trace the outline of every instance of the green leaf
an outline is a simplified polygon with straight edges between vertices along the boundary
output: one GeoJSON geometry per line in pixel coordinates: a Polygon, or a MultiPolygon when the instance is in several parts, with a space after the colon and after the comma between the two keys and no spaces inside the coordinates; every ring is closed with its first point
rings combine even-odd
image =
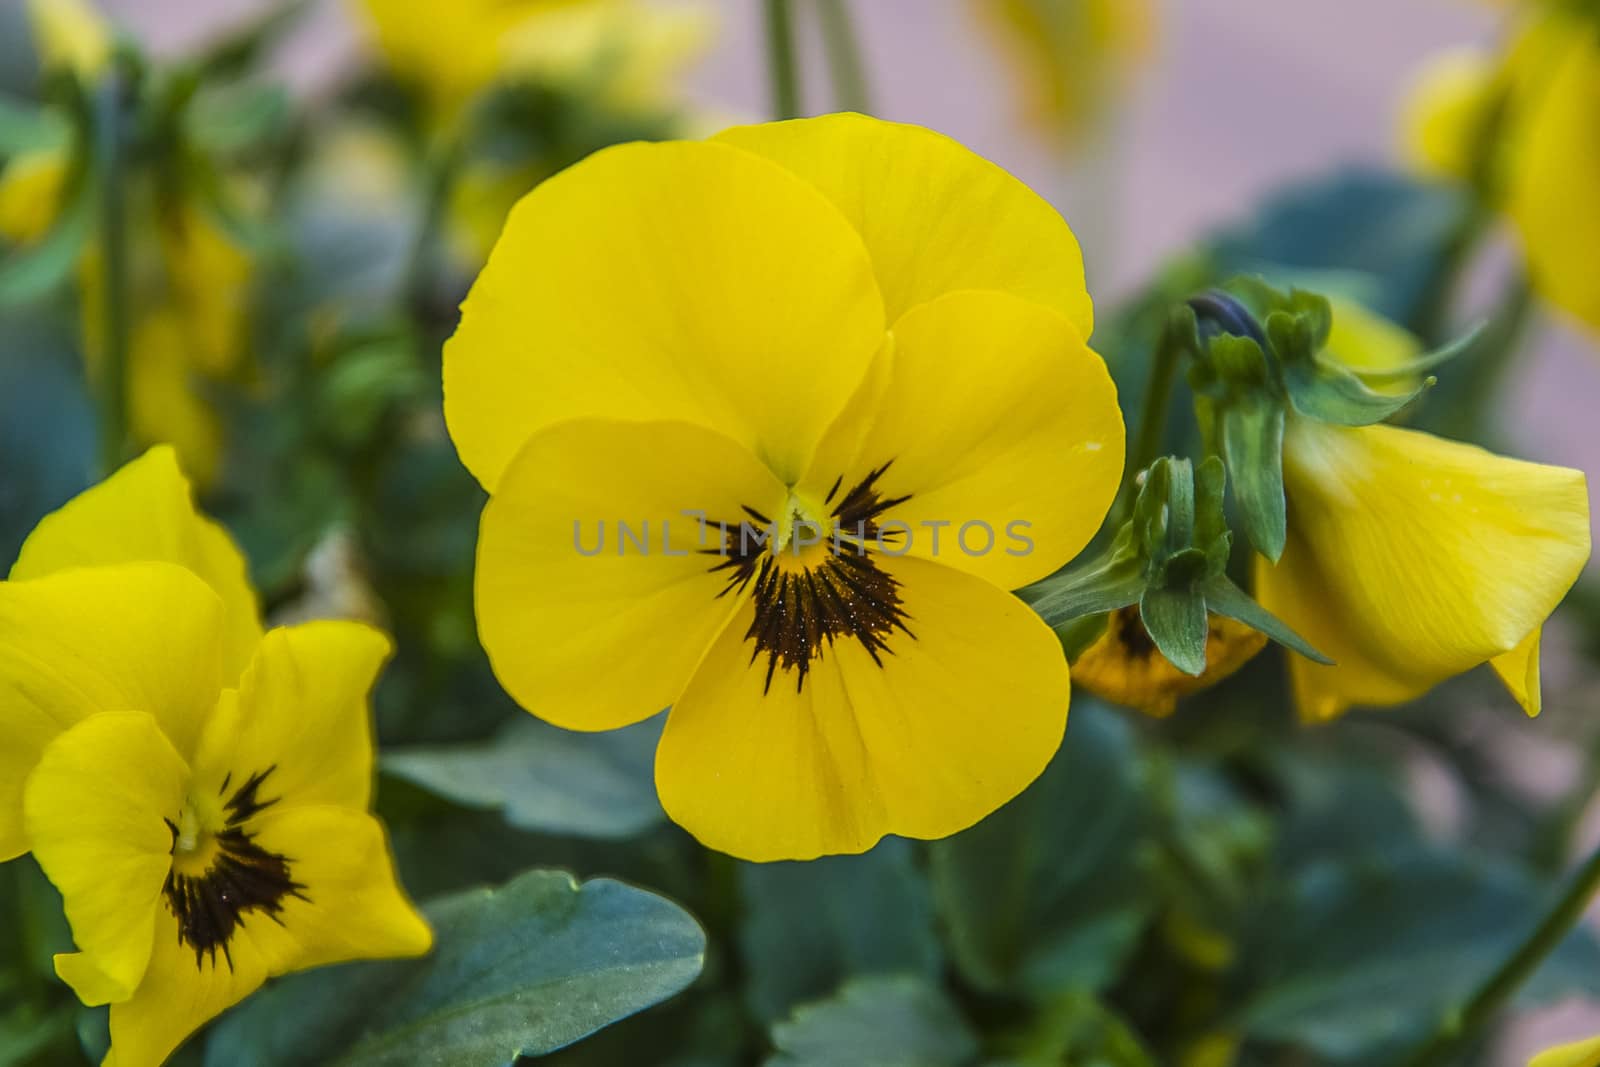
{"type": "Polygon", "coordinates": [[[65,279],[78,262],[80,252],[89,238],[97,213],[94,181],[86,174],[76,177],[66,204],[51,230],[36,243],[12,249],[0,263],[0,306],[30,302],[47,293],[65,279]]]}
{"type": "Polygon", "coordinates": [[[1282,456],[1285,416],[1283,409],[1272,402],[1249,406],[1237,405],[1224,410],[1221,416],[1223,453],[1246,535],[1257,551],[1274,563],[1281,557],[1287,534],[1286,502],[1283,485],[1282,456]]]}
{"type": "Polygon", "coordinates": [[[638,835],[664,820],[653,782],[653,758],[662,725],[661,717],[620,730],[592,734],[569,732],[525,716],[509,723],[492,741],[474,744],[423,746],[391,750],[382,758],[383,771],[466,807],[503,811],[508,824],[521,829],[586,838],[619,839],[638,835]]]}
{"type": "Polygon", "coordinates": [[[1101,990],[1115,980],[1137,943],[1151,912],[1153,887],[1147,875],[1147,820],[1131,730],[1115,713],[1082,696],[1075,698],[1063,745],[1043,775],[1023,794],[973,828],[929,846],[935,898],[946,927],[951,951],[964,977],[979,989],[1047,999],[1071,989],[1101,990]]]}
{"type": "MultiPolygon", "coordinates": [[[[1330,1058],[1349,1059],[1419,1037],[1459,1008],[1540,919],[1548,894],[1528,874],[1510,865],[1480,862],[1460,854],[1420,851],[1397,854],[1392,850],[1365,863],[1345,861],[1304,867],[1281,893],[1257,906],[1236,975],[1239,1023],[1252,1038],[1304,1046],[1330,1058]]],[[[1600,951],[1587,931],[1579,931],[1563,948],[1554,973],[1529,988],[1536,997],[1600,990],[1600,951]]]]}
{"type": "Polygon", "coordinates": [[[1464,334],[1452,341],[1401,365],[1385,370],[1360,369],[1355,372],[1365,382],[1399,382],[1408,381],[1466,354],[1485,338],[1491,323],[1484,321],[1475,325],[1464,334]]]}
{"type": "Polygon", "coordinates": [[[284,132],[292,115],[291,101],[283,86],[251,84],[231,87],[198,94],[184,115],[186,131],[197,149],[209,156],[232,156],[259,146],[284,132]]]}
{"type": "Polygon", "coordinates": [[[565,872],[531,871],[498,890],[473,891],[445,899],[426,909],[438,939],[433,954],[422,960],[344,965],[282,980],[247,1002],[215,1027],[204,1060],[210,1067],[279,1067],[284,1064],[325,1064],[331,1067],[502,1067],[519,1055],[545,1055],[676,994],[697,978],[703,964],[706,936],[692,917],[664,898],[603,878],[580,885],[565,872]]]}
{"type": "Polygon", "coordinates": [[[766,1061],[764,1067],[964,1067],[974,1061],[980,1049],[975,1036],[956,1009],[937,988],[915,977],[860,979],[846,986],[836,998],[800,1008],[789,1021],[773,1027],[773,1041],[779,1053],[766,1061]]]}
{"type": "Polygon", "coordinates": [[[1346,426],[1365,426],[1384,421],[1414,402],[1433,383],[1431,378],[1409,393],[1393,394],[1375,392],[1351,370],[1329,359],[1315,356],[1308,360],[1286,362],[1284,369],[1285,383],[1292,404],[1301,414],[1325,423],[1346,426]]]}
{"type": "Polygon", "coordinates": [[[64,1005],[57,1009],[46,1011],[32,1004],[22,1004],[8,1009],[0,1006],[0,1067],[25,1067],[45,1063],[71,1062],[71,1049],[74,1043],[74,1009],[64,1005]],[[53,1054],[46,1058],[44,1054],[52,1050],[53,1054]]]}
{"type": "Polygon", "coordinates": [[[936,980],[942,963],[929,885],[915,865],[911,847],[903,840],[887,839],[864,855],[831,857],[803,863],[748,864],[740,866],[744,914],[739,935],[747,974],[747,995],[755,1014],[766,1021],[779,1018],[796,1004],[833,993],[845,978],[875,974],[912,973],[936,980]]]}
{"type": "Polygon", "coordinates": [[[1205,671],[1206,649],[1209,630],[1205,597],[1195,588],[1151,588],[1146,590],[1140,604],[1141,619],[1147,632],[1163,656],[1181,671],[1197,677],[1205,671]]]}
{"type": "Polygon", "coordinates": [[[1095,996],[1073,992],[1046,1006],[1037,1013],[1026,1030],[1014,1038],[1003,1034],[997,1043],[1003,1048],[1016,1047],[1016,1051],[997,1060],[986,1061],[985,1067],[1061,1067],[1065,1065],[1091,1065],[1095,1067],[1156,1067],[1157,1060],[1143,1046],[1131,1025],[1095,996]]]}
{"type": "Polygon", "coordinates": [[[1317,650],[1284,623],[1236,586],[1224,575],[1219,575],[1203,586],[1206,605],[1210,612],[1242,622],[1280,644],[1320,664],[1332,665],[1333,661],[1317,650]]]}
{"type": "Polygon", "coordinates": [[[0,96],[0,156],[11,157],[34,151],[63,149],[69,141],[71,132],[67,123],[55,112],[39,108],[30,103],[0,96]]]}
{"type": "Polygon", "coordinates": [[[1104,559],[1087,567],[1050,577],[1020,591],[1016,595],[1027,603],[1054,629],[1086,617],[1099,616],[1137,603],[1144,592],[1145,582],[1141,563],[1136,559],[1110,560],[1104,559]]]}

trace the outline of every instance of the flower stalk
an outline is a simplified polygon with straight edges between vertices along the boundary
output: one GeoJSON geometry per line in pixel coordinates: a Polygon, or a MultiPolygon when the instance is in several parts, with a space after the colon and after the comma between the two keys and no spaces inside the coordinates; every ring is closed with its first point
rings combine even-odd
{"type": "Polygon", "coordinates": [[[128,435],[128,360],[130,341],[130,280],[126,192],[124,178],[124,125],[125,83],[121,72],[114,63],[96,88],[93,107],[95,172],[99,182],[99,246],[103,291],[102,321],[104,350],[98,385],[98,398],[102,468],[108,474],[121,466],[128,435]]]}
{"type": "Polygon", "coordinates": [[[1596,848],[1573,877],[1566,891],[1527,938],[1484,983],[1460,1010],[1445,1017],[1433,1034],[1402,1063],[1402,1067],[1437,1067],[1452,1061],[1462,1042],[1489,1021],[1518,991],[1579,921],[1600,887],[1600,848],[1596,848]]]}
{"type": "Polygon", "coordinates": [[[818,12],[834,89],[835,105],[840,110],[871,113],[871,94],[859,42],[846,0],[819,0],[818,12]]]}
{"type": "Polygon", "coordinates": [[[772,105],[775,117],[781,120],[799,117],[801,110],[800,96],[801,92],[800,77],[795,44],[792,6],[789,0],[765,0],[766,37],[772,105]]]}

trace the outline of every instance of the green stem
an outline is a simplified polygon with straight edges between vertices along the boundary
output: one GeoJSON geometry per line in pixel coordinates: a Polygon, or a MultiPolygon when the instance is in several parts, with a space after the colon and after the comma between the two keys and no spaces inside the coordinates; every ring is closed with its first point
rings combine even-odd
{"type": "Polygon", "coordinates": [[[1600,886],[1600,849],[1596,849],[1573,877],[1565,893],[1516,951],[1506,959],[1461,1009],[1442,1020],[1436,1032],[1403,1062],[1404,1067],[1435,1067],[1452,1062],[1460,1044],[1493,1017],[1531,976],[1580,920],[1600,886]]]}
{"type": "Polygon", "coordinates": [[[1112,526],[1120,525],[1137,494],[1136,477],[1160,456],[1165,439],[1172,391],[1179,370],[1184,344],[1181,331],[1169,328],[1164,330],[1156,347],[1141,406],[1136,436],[1130,440],[1119,501],[1114,513],[1117,517],[1112,526]]]}
{"type": "Polygon", "coordinates": [[[102,470],[108,475],[122,465],[128,438],[128,362],[130,342],[130,280],[126,192],[124,180],[124,81],[114,66],[97,88],[94,102],[95,164],[99,187],[99,246],[103,293],[102,322],[104,352],[98,380],[98,397],[102,470]]]}
{"type": "Polygon", "coordinates": [[[1438,427],[1446,436],[1479,439],[1494,405],[1500,397],[1507,370],[1520,351],[1536,306],[1534,291],[1527,275],[1520,275],[1510,282],[1494,318],[1470,353],[1461,359],[1459,387],[1449,395],[1449,408],[1438,427]]]}
{"type": "Polygon", "coordinates": [[[1481,200],[1475,199],[1464,208],[1441,253],[1439,263],[1428,283],[1413,317],[1413,331],[1430,349],[1445,342],[1449,327],[1449,316],[1455,304],[1457,294],[1479,247],[1489,231],[1493,216],[1481,200]]]}
{"type": "Polygon", "coordinates": [[[424,184],[417,228],[408,252],[402,281],[404,298],[408,307],[419,313],[427,311],[433,283],[433,260],[452,191],[459,172],[462,155],[459,141],[451,138],[431,146],[424,168],[424,184]]]}
{"type": "Polygon", "coordinates": [[[798,117],[801,111],[801,95],[800,77],[795,46],[793,14],[790,0],[765,0],[767,43],[773,112],[778,119],[790,119],[798,117]]]}
{"type": "Polygon", "coordinates": [[[860,46],[846,0],[819,0],[819,12],[823,37],[834,87],[836,106],[841,110],[871,113],[871,96],[860,46]]]}

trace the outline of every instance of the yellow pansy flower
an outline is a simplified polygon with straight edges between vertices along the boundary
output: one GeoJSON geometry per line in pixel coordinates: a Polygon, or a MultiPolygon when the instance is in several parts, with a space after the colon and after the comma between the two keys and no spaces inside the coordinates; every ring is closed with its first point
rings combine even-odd
{"type": "Polygon", "coordinates": [[[1093,322],[1077,240],[1055,211],[1003,170],[934,132],[847,114],[727,130],[710,141],[625,145],[601,151],[538,187],[520,202],[468,299],[444,359],[446,421],[464,463],[492,495],[482,521],[475,582],[480,636],[501,682],[526,709],[564,728],[617,729],[673,705],[656,757],[657,785],[667,812],[708,846],[757,861],[864,851],[886,834],[935,839],[969,826],[1021,791],[1045,766],[1063,736],[1069,672],[1054,633],[1007,592],[1056,571],[1094,536],[1119,485],[1123,426],[1106,367],[1085,343],[1093,322]],[[605,551],[589,555],[597,525],[607,530],[605,551]],[[649,547],[615,540],[648,530],[649,547]]]}
{"type": "Polygon", "coordinates": [[[1592,250],[1600,239],[1600,126],[1593,117],[1600,109],[1600,37],[1593,12],[1553,5],[1527,5],[1522,22],[1499,58],[1455,52],[1438,61],[1420,82],[1407,107],[1405,123],[1410,154],[1426,172],[1458,179],[1481,178],[1487,195],[1510,216],[1520,234],[1533,283],[1544,298],[1593,328],[1600,328],[1600,279],[1592,269],[1592,250]],[[1471,174],[1482,138],[1492,133],[1496,139],[1482,175],[1471,174]]]}
{"type": "Polygon", "coordinates": [[[367,694],[390,648],[385,636],[361,624],[322,621],[262,633],[241,556],[221,529],[197,513],[171,449],[155,449],[43,521],[26,543],[0,598],[0,859],[31,852],[61,893],[78,952],[57,956],[57,972],[88,1005],[110,1004],[110,1067],[157,1067],[197,1028],[259,987],[269,976],[350,959],[418,955],[428,950],[432,935],[396,883],[383,829],[369,812],[373,757],[367,694]]]}
{"type": "Polygon", "coordinates": [[[711,32],[711,19],[704,7],[686,4],[665,7],[628,0],[459,0],[443,18],[435,8],[410,0],[360,0],[365,19],[385,60],[397,74],[424,87],[436,106],[447,112],[507,76],[561,84],[587,83],[599,100],[622,109],[656,106],[668,81],[699,54],[711,32]]]}
{"type": "Polygon", "coordinates": [[[1528,1067],[1600,1067],[1600,1035],[1545,1050],[1534,1056],[1529,1062],[1528,1067]]]}
{"type": "Polygon", "coordinates": [[[95,5],[85,0],[28,0],[29,17],[41,64],[46,69],[61,67],[70,68],[82,78],[91,78],[102,71],[111,57],[114,35],[95,5]]]}
{"type": "Polygon", "coordinates": [[[1283,447],[1284,481],[1288,505],[1288,540],[1279,563],[1257,562],[1256,595],[1262,605],[1336,662],[1329,667],[1291,656],[1291,677],[1298,707],[1308,720],[1330,720],[1352,705],[1391,705],[1414,699],[1442,680],[1488,662],[1530,716],[1540,709],[1538,648],[1542,625],[1576,580],[1590,554],[1589,511],[1585,478],[1582,472],[1504,458],[1475,447],[1392,426],[1341,427],[1290,416],[1283,447]]]}
{"type": "Polygon", "coordinates": [[[70,161],[65,153],[52,149],[39,149],[11,158],[0,172],[0,237],[17,244],[31,244],[45,237],[59,215],[70,174],[70,161]]]}
{"type": "Polygon", "coordinates": [[[1105,110],[1120,87],[1128,69],[1148,54],[1155,24],[1155,13],[1148,0],[974,0],[971,6],[975,14],[1008,50],[1013,64],[1022,78],[1028,118],[1045,131],[1070,140],[1084,132],[1105,110]]]}
{"type": "Polygon", "coordinates": [[[1266,635],[1238,621],[1214,614],[1209,616],[1204,674],[1191,676],[1173,665],[1157,649],[1140,620],[1136,605],[1113,612],[1108,619],[1106,632],[1073,662],[1072,673],[1076,684],[1108,701],[1162,718],[1175,712],[1179,698],[1212,686],[1235,673],[1265,646],[1266,635]]]}

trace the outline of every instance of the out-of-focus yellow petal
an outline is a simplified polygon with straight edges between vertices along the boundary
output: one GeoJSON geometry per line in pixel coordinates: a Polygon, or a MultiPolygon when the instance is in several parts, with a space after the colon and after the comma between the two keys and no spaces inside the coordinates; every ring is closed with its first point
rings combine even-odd
{"type": "Polygon", "coordinates": [[[583,3],[563,4],[527,19],[508,32],[502,47],[502,64],[508,75],[588,91],[596,100],[619,110],[656,110],[669,97],[671,80],[703,52],[714,32],[715,19],[710,8],[695,4],[662,5],[621,0],[587,0],[583,3]]]}
{"type": "Polygon", "coordinates": [[[1210,615],[1205,672],[1197,677],[1185,674],[1162,656],[1145,630],[1135,606],[1111,613],[1105,633],[1072,664],[1073,681],[1081,688],[1114,703],[1162,718],[1173,713],[1180,698],[1216,684],[1233,674],[1265,647],[1266,636],[1239,622],[1222,616],[1210,615]]]}
{"type": "Polygon", "coordinates": [[[1530,717],[1536,716],[1541,712],[1542,700],[1540,677],[1540,651],[1542,627],[1531,632],[1514,650],[1490,660],[1491,666],[1518,703],[1530,717]]]}
{"type": "Polygon", "coordinates": [[[1424,175],[1463,182],[1473,179],[1479,140],[1484,134],[1499,87],[1499,63],[1493,56],[1478,48],[1468,47],[1443,52],[1432,58],[1419,74],[1407,97],[1401,121],[1402,149],[1409,164],[1424,175]]]}
{"type": "Polygon", "coordinates": [[[190,359],[189,337],[175,308],[159,308],[141,318],[132,333],[128,373],[129,418],[132,437],[143,443],[170,443],[201,488],[214,484],[223,458],[224,441],[222,424],[199,391],[199,380],[190,359]]]}
{"type": "Polygon", "coordinates": [[[80,78],[89,79],[98,74],[110,60],[113,44],[112,31],[90,0],[28,0],[29,15],[41,65],[47,69],[65,67],[72,69],[80,78]]]}
{"type": "Polygon", "coordinates": [[[754,609],[747,605],[722,632],[668,718],[656,761],[657,786],[668,815],[708,846],[748,860],[769,861],[865,851],[887,833],[926,839],[945,837],[977,822],[1020,792],[1043,770],[1060,744],[1066,721],[1070,685],[1064,655],[1053,633],[1022,602],[967,574],[922,559],[877,557],[880,566],[898,581],[911,633],[892,633],[878,661],[856,640],[842,639],[827,645],[799,688],[787,670],[766,686],[766,657],[752,661],[748,632],[754,609]]]}
{"type": "Polygon", "coordinates": [[[0,237],[19,244],[30,244],[44,237],[54,224],[61,208],[70,171],[70,161],[66,154],[53,148],[18,155],[9,160],[0,171],[0,237]]]}
{"type": "Polygon", "coordinates": [[[1312,718],[1330,717],[1352,704],[1391,704],[1415,697],[1445,679],[1516,650],[1539,628],[1574,583],[1589,555],[1589,507],[1583,473],[1499,457],[1478,448],[1387,425],[1350,429],[1293,419],[1284,446],[1284,473],[1289,506],[1289,541],[1278,567],[1259,567],[1257,597],[1271,611],[1337,663],[1323,667],[1295,657],[1292,668],[1303,713],[1312,718]]]}
{"type": "Polygon", "coordinates": [[[202,212],[191,207],[169,219],[158,230],[176,317],[183,344],[178,351],[193,370],[212,378],[220,378],[238,371],[247,355],[248,297],[254,274],[251,257],[202,212]]]}
{"type": "Polygon", "coordinates": [[[225,781],[242,758],[257,768],[273,766],[272,787],[279,806],[338,805],[365,810],[369,804],[373,771],[373,747],[369,694],[392,647],[387,637],[369,626],[353,622],[323,621],[273,629],[262,640],[240,683],[237,700],[225,702],[207,725],[194,766],[202,788],[225,781]]]}
{"type": "Polygon", "coordinates": [[[1050,205],[1012,175],[949,138],[921,127],[891,123],[855,114],[836,114],[807,119],[731,128],[715,139],[773,159],[822,190],[859,232],[870,254],[891,322],[916,305],[960,289],[998,289],[1057,309],[1088,339],[1093,327],[1092,303],[1086,288],[1081,250],[1070,227],[1050,205]]]}
{"type": "Polygon", "coordinates": [[[1552,34],[1564,28],[1564,47],[1545,57],[1546,65],[1528,76],[1542,79],[1525,90],[1531,100],[1519,109],[1521,120],[1509,194],[1509,211],[1521,232],[1533,281],[1543,297],[1593,328],[1600,329],[1600,274],[1594,270],[1594,249],[1600,246],[1600,123],[1594,120],[1600,112],[1600,39],[1588,17],[1549,15],[1552,34]]]}
{"type": "Polygon", "coordinates": [[[628,144],[599,152],[539,186],[515,207],[500,241],[462,308],[461,325],[444,352],[445,414],[462,461],[493,492],[507,463],[535,431],[556,421],[584,416],[688,420],[729,435],[790,482],[802,475],[824,430],[855,389],[883,338],[885,320],[869,260],[854,229],[821,194],[780,166],[721,143],[628,144]]]}
{"type": "Polygon", "coordinates": [[[1545,1050],[1534,1056],[1529,1062],[1528,1067],[1600,1067],[1600,1035],[1545,1050]]]}
{"type": "Polygon", "coordinates": [[[9,577],[14,581],[36,578],[72,568],[136,562],[174,563],[194,573],[220,597],[225,609],[224,645],[229,679],[236,679],[252,656],[261,635],[257,599],[250,584],[245,559],[225,529],[196,510],[190,486],[171,447],[157,446],[42,520],[24,544],[9,577]]]}
{"type": "Polygon", "coordinates": [[[202,724],[213,709],[223,685],[221,601],[193,573],[171,564],[147,563],[71,570],[32,580],[0,582],[0,759],[0,859],[8,859],[29,850],[23,823],[23,787],[46,747],[63,732],[92,715],[109,711],[145,711],[155,717],[179,754],[187,759],[193,755],[202,724]]]}
{"type": "MultiPolygon", "coordinates": [[[[1002,292],[965,290],[919,305],[896,323],[887,384],[866,415],[870,426],[849,463],[839,466],[839,451],[826,442],[800,488],[819,500],[836,485],[846,492],[880,469],[874,484],[881,500],[904,500],[878,515],[877,524],[905,523],[909,553],[969,572],[1005,589],[1018,588],[1054,572],[1076,555],[1097,532],[1116,493],[1124,461],[1124,429],[1115,389],[1106,367],[1068,320],[1052,309],[1002,292]]],[[[830,434],[859,435],[853,415],[838,421],[830,434]]]]}
{"type": "Polygon", "coordinates": [[[33,854],[62,897],[79,955],[58,957],[58,971],[90,1006],[128,999],[141,981],[151,954],[155,912],[172,863],[173,835],[166,820],[174,820],[183,806],[189,769],[152,716],[144,712],[124,711],[93,715],[59,736],[46,748],[25,789],[25,823],[33,854]]]}
{"type": "Polygon", "coordinates": [[[972,0],[974,12],[1008,50],[1011,67],[1019,77],[1027,117],[1049,135],[1070,140],[1083,132],[1104,112],[1125,79],[1126,71],[1149,52],[1156,20],[1150,0],[972,0]]]}
{"type": "Polygon", "coordinates": [[[755,513],[775,519],[786,505],[787,489],[736,443],[713,432],[685,424],[579,420],[555,425],[533,437],[509,468],[483,514],[476,571],[476,606],[480,637],[501,684],[527,710],[566,729],[612,729],[652,716],[677,698],[704,652],[738,604],[716,522],[735,531],[755,513]],[[705,529],[691,511],[706,515],[705,529]]]}

